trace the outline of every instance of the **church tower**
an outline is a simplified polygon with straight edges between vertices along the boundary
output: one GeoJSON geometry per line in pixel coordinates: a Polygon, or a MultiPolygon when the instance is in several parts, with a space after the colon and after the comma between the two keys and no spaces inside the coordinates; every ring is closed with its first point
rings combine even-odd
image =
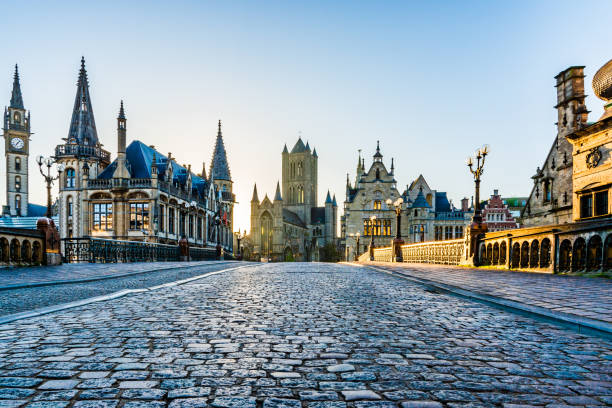
{"type": "Polygon", "coordinates": [[[30,131],[30,114],[25,111],[20,85],[18,68],[15,64],[14,80],[10,105],[5,108],[3,135],[5,139],[6,173],[6,198],[7,202],[3,212],[15,216],[28,216],[28,166],[30,131]]]}
{"type": "Polygon", "coordinates": [[[233,192],[233,182],[231,178],[231,174],[228,162],[226,150],[224,146],[221,124],[221,119],[218,122],[218,131],[209,172],[210,181],[214,183],[221,194],[221,199],[228,204],[228,209],[227,220],[229,224],[228,228],[231,232],[233,229],[233,207],[234,203],[233,192]]]}
{"type": "Polygon", "coordinates": [[[318,170],[318,157],[315,148],[312,152],[308,142],[305,146],[300,136],[290,153],[285,145],[282,155],[282,195],[284,198],[284,207],[295,213],[308,225],[311,223],[311,209],[317,206],[317,196],[318,182],[317,178],[318,170]]]}

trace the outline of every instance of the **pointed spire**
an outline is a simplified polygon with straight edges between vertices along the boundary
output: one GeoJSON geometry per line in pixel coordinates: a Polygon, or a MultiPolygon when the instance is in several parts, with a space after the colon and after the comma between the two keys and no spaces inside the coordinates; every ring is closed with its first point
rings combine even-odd
{"type": "Polygon", "coordinates": [[[284,153],[288,153],[288,149],[286,144],[285,142],[284,148],[282,152],[284,155],[284,153]]]}
{"type": "Polygon", "coordinates": [[[227,158],[226,150],[225,149],[222,134],[221,124],[221,120],[219,120],[218,125],[218,132],[211,162],[209,173],[211,179],[218,180],[224,180],[231,181],[231,175],[227,158]]]}
{"type": "Polygon", "coordinates": [[[310,145],[309,147],[309,143],[307,140],[307,143],[305,147],[306,150],[310,152],[311,150],[310,145]]]}
{"type": "Polygon", "coordinates": [[[328,190],[325,202],[325,204],[332,204],[332,201],[329,190],[328,190]]]}
{"type": "Polygon", "coordinates": [[[392,156],[391,165],[391,172],[393,175],[394,169],[394,159],[392,156]]]}
{"type": "Polygon", "coordinates": [[[259,202],[257,188],[255,183],[254,187],[253,194],[251,202],[259,202]]]}
{"type": "Polygon", "coordinates": [[[278,181],[277,182],[276,190],[275,194],[274,201],[282,201],[282,198],[280,189],[280,185],[278,181]]]}
{"type": "Polygon", "coordinates": [[[203,162],[202,164],[202,168],[201,179],[202,177],[205,181],[206,179],[206,169],[205,162],[203,162]]]}
{"type": "Polygon", "coordinates": [[[318,155],[315,147],[312,154],[314,156],[312,157],[318,158],[318,155]]]}
{"type": "Polygon", "coordinates": [[[335,194],[333,195],[333,199],[332,201],[333,207],[337,207],[337,203],[335,194]]]}
{"type": "Polygon", "coordinates": [[[81,66],[77,83],[77,89],[68,137],[68,142],[91,146],[95,146],[99,144],[95,122],[89,91],[89,87],[84,57],[81,58],[81,66]]]}
{"type": "Polygon", "coordinates": [[[349,173],[347,173],[346,182],[347,189],[348,188],[350,188],[349,173]]]}
{"type": "Polygon", "coordinates": [[[124,109],[123,100],[121,100],[120,107],[120,109],[118,119],[126,119],[124,109]]]}
{"type": "Polygon", "coordinates": [[[24,109],[24,107],[21,90],[18,70],[18,66],[16,63],[15,67],[14,78],[12,93],[9,107],[14,108],[20,109],[24,109]]]}
{"type": "Polygon", "coordinates": [[[377,141],[377,145],[376,152],[374,156],[375,159],[380,159],[378,160],[379,162],[381,158],[382,160],[383,155],[380,152],[380,148],[379,141],[377,141]]]}

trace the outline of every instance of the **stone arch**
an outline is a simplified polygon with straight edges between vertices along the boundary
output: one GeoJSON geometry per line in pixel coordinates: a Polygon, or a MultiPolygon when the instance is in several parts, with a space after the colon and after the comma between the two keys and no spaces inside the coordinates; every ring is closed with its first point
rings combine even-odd
{"type": "Polygon", "coordinates": [[[601,269],[602,265],[602,261],[603,245],[601,237],[598,235],[594,235],[589,239],[587,249],[587,256],[586,265],[587,269],[592,271],[601,269]]]}
{"type": "Polygon", "coordinates": [[[20,254],[20,249],[21,249],[19,241],[15,238],[14,237],[11,241],[10,246],[10,260],[13,262],[19,262],[21,257],[20,254]]]}
{"type": "Polygon", "coordinates": [[[32,248],[32,262],[37,263],[42,263],[42,248],[40,242],[36,241],[34,241],[32,248]]]}
{"type": "Polygon", "coordinates": [[[512,247],[511,260],[511,268],[518,268],[520,265],[520,254],[521,248],[519,243],[515,242],[512,247]]]}
{"type": "Polygon", "coordinates": [[[580,237],[575,240],[573,247],[572,258],[572,271],[578,271],[582,270],[586,268],[586,242],[584,238],[580,237]]]}
{"type": "Polygon", "coordinates": [[[506,261],[507,251],[507,245],[505,241],[502,241],[499,248],[499,264],[501,265],[505,265],[506,261]]]}
{"type": "Polygon", "coordinates": [[[571,267],[572,255],[572,245],[570,240],[566,239],[561,242],[559,252],[559,271],[564,272],[569,271],[571,267]]]}
{"type": "Polygon", "coordinates": [[[495,265],[499,264],[499,243],[495,242],[493,245],[493,251],[492,260],[492,264],[495,265]]]}
{"type": "Polygon", "coordinates": [[[492,249],[492,244],[489,243],[487,246],[486,255],[486,259],[485,261],[486,265],[491,265],[492,263],[492,256],[493,258],[492,249]]]}
{"type": "Polygon", "coordinates": [[[478,259],[477,260],[479,265],[485,265],[486,263],[486,244],[482,243],[480,243],[478,247],[478,253],[477,251],[478,257],[478,259]]]}
{"type": "Polygon", "coordinates": [[[603,268],[606,269],[612,269],[612,234],[608,234],[604,243],[603,254],[603,268]]]}
{"type": "Polygon", "coordinates": [[[540,268],[548,268],[550,265],[550,260],[551,244],[550,239],[546,238],[544,238],[541,243],[540,248],[540,268]]]}
{"type": "Polygon", "coordinates": [[[529,242],[525,241],[521,244],[520,255],[520,267],[523,268],[527,268],[529,265],[529,249],[530,247],[529,242]]]}
{"type": "Polygon", "coordinates": [[[539,242],[536,238],[531,242],[530,251],[530,265],[528,265],[532,268],[537,268],[539,265],[539,242]]]}
{"type": "Polygon", "coordinates": [[[261,248],[260,252],[261,256],[271,257],[273,250],[273,217],[268,210],[262,212],[260,219],[261,232],[260,233],[260,248],[261,248]]]}
{"type": "Polygon", "coordinates": [[[149,197],[150,196],[146,193],[141,191],[135,191],[137,192],[133,192],[128,195],[128,199],[148,199],[149,197]]]}
{"type": "Polygon", "coordinates": [[[112,199],[112,197],[110,194],[101,192],[99,192],[94,194],[89,198],[92,199],[112,199]]]}
{"type": "Polygon", "coordinates": [[[29,240],[24,240],[22,243],[21,258],[22,262],[26,263],[30,263],[31,261],[31,257],[32,253],[31,248],[31,244],[29,240]]]}
{"type": "Polygon", "coordinates": [[[2,262],[7,263],[10,261],[10,254],[9,243],[7,239],[3,237],[4,238],[0,238],[0,242],[1,258],[2,262]]]}

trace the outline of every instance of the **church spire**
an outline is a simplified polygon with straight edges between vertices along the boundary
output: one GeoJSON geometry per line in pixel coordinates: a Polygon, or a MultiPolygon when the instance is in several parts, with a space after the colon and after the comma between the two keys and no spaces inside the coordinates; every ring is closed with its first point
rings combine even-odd
{"type": "Polygon", "coordinates": [[[70,127],[68,137],[68,143],[81,144],[81,145],[96,146],[99,144],[89,90],[87,74],[85,67],[85,60],[83,56],[81,62],[81,66],[77,83],[77,91],[74,104],[70,127]]]}
{"type": "Polygon", "coordinates": [[[12,93],[9,107],[19,109],[24,109],[24,107],[21,90],[20,85],[18,69],[18,65],[16,63],[15,67],[14,78],[12,93]]]}
{"type": "Polygon", "coordinates": [[[218,122],[218,132],[215,146],[209,172],[211,178],[215,180],[222,180],[231,181],[231,175],[228,163],[226,151],[224,145],[222,134],[221,125],[221,119],[218,122]]]}
{"type": "Polygon", "coordinates": [[[251,202],[259,202],[257,188],[255,183],[254,187],[253,194],[251,202]]]}
{"type": "Polygon", "coordinates": [[[276,190],[275,194],[274,201],[282,201],[282,198],[280,189],[280,185],[278,181],[277,182],[276,190]]]}

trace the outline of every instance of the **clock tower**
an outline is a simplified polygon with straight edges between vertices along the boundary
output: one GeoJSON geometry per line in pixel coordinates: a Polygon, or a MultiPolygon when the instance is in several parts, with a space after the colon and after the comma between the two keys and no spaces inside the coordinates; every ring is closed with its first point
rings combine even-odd
{"type": "Polygon", "coordinates": [[[16,64],[11,98],[9,107],[5,107],[3,135],[5,139],[6,173],[6,185],[7,203],[2,212],[11,216],[28,216],[28,164],[30,132],[30,114],[25,111],[20,86],[18,68],[16,64]]]}

